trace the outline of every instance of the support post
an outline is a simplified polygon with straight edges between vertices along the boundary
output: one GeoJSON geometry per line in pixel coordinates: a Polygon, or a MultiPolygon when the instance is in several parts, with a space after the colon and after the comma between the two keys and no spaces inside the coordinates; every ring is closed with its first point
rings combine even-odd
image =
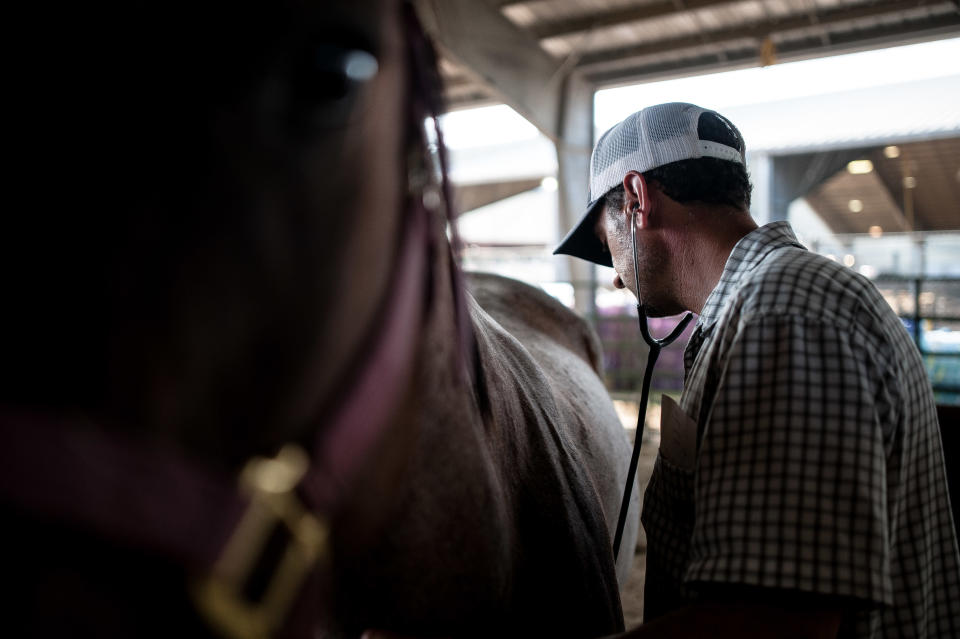
{"type": "MultiPolygon", "coordinates": [[[[559,116],[560,120],[558,128],[560,135],[556,143],[558,160],[560,235],[557,241],[578,222],[588,202],[590,157],[593,143],[594,115],[593,103],[595,87],[577,74],[565,77],[560,94],[559,116]]],[[[577,311],[594,321],[596,314],[596,270],[593,264],[576,258],[564,257],[557,265],[557,280],[567,274],[574,287],[574,304],[577,311]]]]}
{"type": "Polygon", "coordinates": [[[766,151],[756,153],[748,153],[747,161],[753,187],[750,213],[758,225],[763,225],[773,220],[773,180],[774,164],[773,159],[766,151]]]}

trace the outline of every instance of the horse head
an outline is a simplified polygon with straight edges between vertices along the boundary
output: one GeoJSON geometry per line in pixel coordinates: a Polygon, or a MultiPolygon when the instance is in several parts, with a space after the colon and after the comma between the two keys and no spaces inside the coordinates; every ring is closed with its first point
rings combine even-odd
{"type": "MultiPolygon", "coordinates": [[[[428,255],[445,249],[445,213],[423,124],[434,112],[439,84],[428,48],[408,5],[392,0],[145,8],[125,5],[58,16],[31,43],[35,63],[21,73],[20,201],[28,208],[6,229],[3,255],[8,303],[3,333],[4,362],[0,398],[9,437],[22,436],[30,473],[53,475],[62,487],[84,480],[65,468],[35,470],[47,444],[24,433],[83,431],[83,442],[63,442],[65,465],[78,449],[93,450],[102,467],[119,447],[157,449],[229,478],[253,456],[270,456],[286,443],[299,444],[323,468],[303,497],[335,520],[362,465],[378,469],[366,481],[378,490],[402,472],[404,446],[417,422],[407,393],[434,287],[428,255]]],[[[49,522],[35,491],[8,497],[40,518],[22,520],[24,544],[49,522]]],[[[384,517],[371,510],[363,523],[375,529],[384,517]]],[[[94,516],[106,529],[115,524],[108,513],[94,516]]],[[[53,520],[71,530],[73,512],[53,520]]],[[[84,574],[63,556],[65,573],[84,574]]],[[[108,585],[118,602],[130,598],[108,585]]]]}
{"type": "MultiPolygon", "coordinates": [[[[449,201],[437,115],[440,89],[435,61],[409,4],[391,0],[156,8],[122,5],[97,15],[64,16],[45,30],[24,86],[21,199],[31,209],[10,221],[3,254],[10,311],[4,315],[0,424],[6,444],[0,451],[2,509],[12,516],[13,546],[24,550],[10,568],[25,603],[15,607],[38,634],[177,634],[212,623],[231,636],[275,631],[353,633],[371,625],[421,633],[477,633],[540,628],[600,634],[622,627],[608,526],[622,479],[620,452],[627,445],[596,371],[597,354],[585,346],[580,322],[549,300],[533,303],[527,317],[560,317],[574,329],[539,331],[525,344],[508,332],[509,313],[486,314],[464,291],[448,239],[449,201]],[[32,614],[53,597],[57,615],[32,614]],[[553,374],[538,363],[537,353],[553,363],[553,374]],[[297,570],[283,568],[291,547],[297,570]]],[[[511,288],[509,294],[531,299],[531,291],[511,288]]]]}

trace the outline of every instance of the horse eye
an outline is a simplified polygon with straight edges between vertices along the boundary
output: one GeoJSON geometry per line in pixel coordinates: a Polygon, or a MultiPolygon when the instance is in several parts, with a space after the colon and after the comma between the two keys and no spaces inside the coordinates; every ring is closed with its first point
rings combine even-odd
{"type": "Polygon", "coordinates": [[[376,56],[365,48],[328,41],[305,47],[294,57],[285,88],[277,94],[283,98],[284,125],[292,135],[306,139],[313,133],[339,128],[348,124],[354,109],[356,99],[361,95],[362,89],[374,79],[381,69],[376,56]]]}
{"type": "Polygon", "coordinates": [[[344,75],[352,81],[357,82],[364,82],[373,78],[379,70],[379,65],[376,58],[368,52],[358,49],[345,52],[341,58],[344,75]]]}
{"type": "Polygon", "coordinates": [[[347,97],[354,90],[372,79],[379,71],[378,60],[370,53],[361,49],[343,47],[329,44],[317,47],[313,52],[312,60],[308,60],[305,68],[301,68],[298,80],[301,96],[321,100],[337,101],[347,97]]]}

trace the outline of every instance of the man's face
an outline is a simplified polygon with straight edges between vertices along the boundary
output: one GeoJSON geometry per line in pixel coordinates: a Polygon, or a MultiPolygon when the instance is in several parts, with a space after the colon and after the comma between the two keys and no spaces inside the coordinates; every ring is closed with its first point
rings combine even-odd
{"type": "Polygon", "coordinates": [[[636,228],[636,236],[639,272],[639,294],[636,289],[629,213],[625,210],[617,210],[604,207],[598,214],[594,229],[597,236],[611,254],[613,265],[616,272],[613,283],[616,288],[626,288],[635,294],[644,306],[649,316],[658,317],[678,314],[684,310],[673,298],[672,292],[675,278],[670,265],[668,248],[657,231],[644,228],[636,228]]]}

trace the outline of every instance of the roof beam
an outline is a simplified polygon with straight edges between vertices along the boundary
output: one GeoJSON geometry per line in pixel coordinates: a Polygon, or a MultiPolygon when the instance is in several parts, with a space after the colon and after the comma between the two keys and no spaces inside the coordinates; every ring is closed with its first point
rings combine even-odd
{"type": "MultiPolygon", "coordinates": [[[[889,0],[883,2],[852,8],[820,12],[815,15],[816,22],[812,24],[810,13],[776,21],[766,21],[745,26],[731,28],[656,41],[644,45],[586,53],[579,59],[578,68],[583,69],[622,61],[626,59],[656,55],[709,45],[722,45],[745,39],[760,41],[768,36],[804,29],[808,29],[812,26],[823,27],[873,17],[896,13],[918,8],[917,0],[889,0]]],[[[921,5],[929,9],[937,5],[921,5]]]]}
{"type": "Polygon", "coordinates": [[[559,63],[543,50],[535,39],[504,17],[497,8],[475,0],[417,0],[418,13],[427,31],[444,52],[472,74],[496,95],[554,140],[558,139],[560,92],[559,63]]]}
{"type": "MultiPolygon", "coordinates": [[[[942,14],[923,21],[880,26],[866,31],[858,30],[856,34],[832,34],[830,46],[822,46],[820,39],[815,36],[779,40],[776,45],[777,63],[782,63],[856,52],[865,50],[909,44],[957,36],[960,32],[960,15],[942,14]]],[[[599,86],[608,86],[632,82],[645,82],[756,66],[762,63],[759,47],[746,41],[742,45],[725,47],[721,56],[713,49],[691,49],[686,53],[663,60],[653,56],[629,61],[622,65],[605,65],[586,71],[585,76],[599,86]]]]}
{"type": "Polygon", "coordinates": [[[476,85],[468,85],[445,91],[444,95],[445,99],[445,111],[450,112],[460,110],[492,105],[501,103],[500,101],[482,88],[476,85]]]}
{"type": "Polygon", "coordinates": [[[590,31],[594,29],[653,19],[670,15],[675,15],[704,8],[739,3],[743,0],[685,0],[682,4],[682,9],[678,9],[678,4],[673,0],[661,0],[652,4],[634,7],[620,8],[568,19],[547,22],[532,26],[531,30],[539,39],[566,36],[590,31]]]}
{"type": "Polygon", "coordinates": [[[468,212],[486,205],[526,192],[540,186],[544,176],[539,178],[498,182],[473,184],[454,184],[454,198],[457,211],[468,212]]]}
{"type": "Polygon", "coordinates": [[[491,4],[501,8],[512,6],[527,4],[538,0],[490,0],[491,4]]]}

